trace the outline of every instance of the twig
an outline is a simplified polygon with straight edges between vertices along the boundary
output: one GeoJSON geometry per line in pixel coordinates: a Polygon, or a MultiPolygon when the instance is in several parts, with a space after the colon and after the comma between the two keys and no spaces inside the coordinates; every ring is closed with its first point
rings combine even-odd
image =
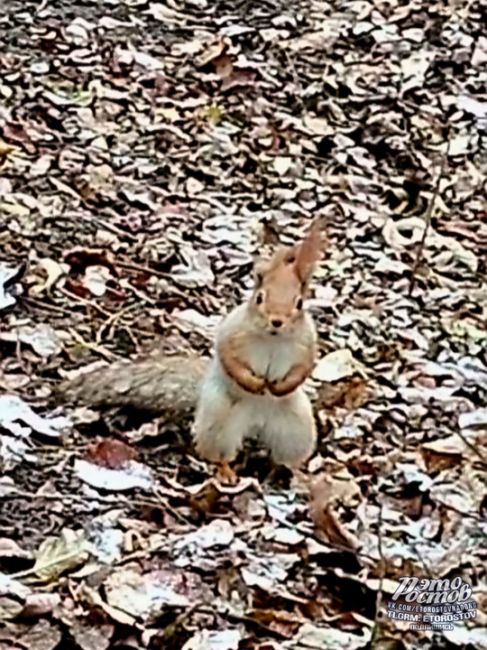
{"type": "Polygon", "coordinates": [[[47,311],[59,313],[65,315],[70,315],[71,313],[67,308],[52,304],[41,301],[43,300],[32,297],[22,296],[22,302],[29,306],[42,310],[47,311]]]}
{"type": "Polygon", "coordinates": [[[295,65],[294,61],[285,48],[282,48],[281,50],[285,57],[291,70],[292,77],[297,90],[297,100],[300,106],[301,106],[302,114],[306,116],[307,112],[306,106],[302,98],[304,91],[303,86],[295,65]]]}
{"type": "Polygon", "coordinates": [[[42,0],[42,1],[39,6],[35,10],[36,15],[40,13],[45,9],[48,4],[48,1],[50,0],[42,0]]]}
{"type": "Polygon", "coordinates": [[[168,280],[171,279],[171,274],[166,272],[162,272],[155,269],[138,264],[130,262],[117,261],[116,266],[124,269],[131,270],[143,273],[168,280]]]}
{"type": "Polygon", "coordinates": [[[383,584],[386,570],[384,554],[383,555],[382,534],[383,512],[383,506],[382,501],[379,501],[379,508],[377,525],[378,527],[377,533],[379,561],[379,584],[376,599],[376,609],[373,629],[372,629],[370,646],[371,650],[379,646],[380,638],[380,621],[379,621],[383,598],[383,584]]]}
{"type": "Polygon", "coordinates": [[[117,312],[113,312],[102,324],[96,334],[95,339],[97,345],[101,344],[106,329],[110,327],[111,330],[116,322],[120,320],[126,313],[138,307],[135,305],[130,305],[117,312]]]}
{"type": "MultiPolygon", "coordinates": [[[[82,504],[86,503],[86,498],[75,494],[43,494],[15,489],[16,490],[2,495],[2,499],[10,499],[23,498],[31,500],[52,500],[61,502],[68,501],[82,504]]],[[[111,498],[108,496],[98,495],[90,498],[95,502],[105,503],[111,506],[119,506],[127,504],[127,499],[118,500],[115,498],[111,498]]]]}
{"type": "Polygon", "coordinates": [[[89,306],[107,318],[112,314],[101,307],[95,302],[91,300],[84,298],[73,293],[63,287],[59,288],[60,293],[70,299],[85,305],[89,306]]]}
{"type": "MultiPolygon", "coordinates": [[[[287,528],[296,531],[308,540],[312,540],[321,546],[325,546],[333,550],[351,554],[358,558],[363,558],[373,562],[376,561],[374,557],[362,551],[334,542],[322,538],[297,524],[291,522],[285,517],[277,517],[269,515],[271,519],[275,519],[278,523],[287,528]]],[[[271,507],[275,510],[279,510],[285,514],[286,510],[275,504],[271,507]]]]}
{"type": "MultiPolygon", "coordinates": [[[[232,611],[217,606],[216,608],[206,604],[200,605],[196,608],[196,612],[214,616],[217,614],[233,622],[238,622],[257,627],[273,637],[281,639],[285,639],[288,637],[279,630],[269,627],[264,623],[256,618],[232,611]]],[[[306,648],[321,650],[321,647],[310,645],[306,645],[306,648]]]]}
{"type": "Polygon", "coordinates": [[[451,139],[449,137],[446,150],[442,157],[436,182],[432,196],[425,215],[425,224],[422,237],[418,247],[416,256],[411,273],[410,285],[409,287],[408,296],[412,295],[415,286],[417,270],[421,261],[427,235],[431,222],[434,205],[439,194],[440,186],[450,149],[451,139]]]}
{"type": "Polygon", "coordinates": [[[69,332],[74,340],[85,348],[97,354],[109,362],[112,362],[118,359],[117,355],[109,351],[102,348],[101,346],[87,342],[83,338],[78,332],[72,328],[69,328],[69,332]]]}
{"type": "MultiPolygon", "coordinates": [[[[137,242],[137,237],[117,226],[111,222],[95,216],[86,214],[75,214],[76,218],[80,218],[88,222],[98,226],[120,237],[132,242],[137,242]]],[[[118,216],[115,211],[106,209],[105,212],[109,216],[116,218],[118,216]]]]}
{"type": "MultiPolygon", "coordinates": [[[[169,642],[174,639],[178,632],[193,614],[206,606],[201,602],[196,602],[190,606],[177,616],[173,622],[166,626],[160,638],[166,641],[169,646],[169,642]]],[[[215,613],[212,611],[213,615],[215,613]]]]}
{"type": "Polygon", "coordinates": [[[480,460],[483,467],[487,469],[487,459],[481,451],[471,442],[467,438],[460,430],[456,431],[457,435],[461,438],[464,443],[480,460]]]}

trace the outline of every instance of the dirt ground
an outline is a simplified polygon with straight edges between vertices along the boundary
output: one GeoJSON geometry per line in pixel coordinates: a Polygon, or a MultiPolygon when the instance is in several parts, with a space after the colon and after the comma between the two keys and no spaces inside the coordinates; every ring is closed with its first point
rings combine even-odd
{"type": "Polygon", "coordinates": [[[242,2],[113,0],[68,2],[3,0],[0,25],[0,650],[270,649],[393,650],[487,648],[486,526],[487,324],[487,213],[485,200],[487,119],[485,10],[480,2],[362,1],[242,2]],[[310,383],[319,431],[318,451],[299,475],[272,466],[265,451],[250,443],[237,459],[238,484],[223,486],[213,479],[213,467],[196,456],[190,437],[191,417],[67,403],[55,392],[62,380],[84,369],[154,353],[209,355],[218,319],[247,296],[254,257],[279,242],[296,242],[314,217],[322,217],[327,245],[307,302],[319,330],[319,359],[310,383]],[[472,616],[443,629],[415,630],[389,606],[402,578],[441,579],[446,593],[457,576],[471,590],[472,616]]]}

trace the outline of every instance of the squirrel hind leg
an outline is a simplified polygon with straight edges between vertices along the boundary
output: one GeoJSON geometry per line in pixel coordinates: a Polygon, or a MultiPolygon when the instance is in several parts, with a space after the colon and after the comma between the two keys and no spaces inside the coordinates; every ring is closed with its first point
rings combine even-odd
{"type": "Polygon", "coordinates": [[[211,462],[227,463],[235,458],[242,445],[244,437],[248,434],[248,421],[228,398],[220,397],[217,402],[213,400],[200,403],[198,407],[192,431],[198,455],[211,462]]]}
{"type": "Polygon", "coordinates": [[[267,418],[261,434],[261,440],[270,450],[273,460],[276,464],[283,465],[289,468],[297,468],[309,458],[315,450],[317,433],[311,403],[303,390],[299,388],[287,398],[278,401],[267,418]]]}

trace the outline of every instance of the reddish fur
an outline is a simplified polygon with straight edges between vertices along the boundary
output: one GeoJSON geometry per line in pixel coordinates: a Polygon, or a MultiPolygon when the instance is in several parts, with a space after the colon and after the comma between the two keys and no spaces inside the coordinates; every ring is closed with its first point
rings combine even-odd
{"type": "Polygon", "coordinates": [[[297,276],[302,283],[306,283],[309,279],[314,269],[314,264],[321,259],[322,253],[322,242],[320,225],[318,220],[314,220],[308,233],[303,242],[296,247],[296,254],[295,271],[297,276]]]}
{"type": "MultiPolygon", "coordinates": [[[[262,305],[253,304],[253,308],[270,323],[276,317],[286,323],[292,321],[297,322],[303,318],[302,310],[296,310],[296,301],[299,297],[303,298],[315,264],[321,257],[321,235],[319,223],[316,219],[311,226],[304,240],[293,247],[282,247],[276,251],[270,261],[266,265],[261,264],[259,269],[256,290],[265,292],[265,298],[262,305]]],[[[254,374],[247,364],[242,362],[241,348],[246,335],[238,335],[229,339],[219,349],[220,360],[228,375],[243,389],[252,393],[261,393],[266,389],[277,397],[291,394],[310,374],[314,365],[315,352],[314,348],[303,355],[303,362],[292,367],[288,374],[278,382],[268,382],[263,378],[254,374]]]]}
{"type": "Polygon", "coordinates": [[[321,235],[319,222],[315,220],[312,224],[306,236],[302,242],[292,247],[280,247],[268,262],[258,264],[256,270],[256,284],[253,303],[253,309],[263,318],[263,324],[269,326],[273,319],[279,319],[286,325],[282,328],[288,330],[302,318],[302,310],[296,308],[297,299],[305,297],[309,280],[314,270],[315,263],[321,258],[321,235]],[[263,301],[259,305],[255,299],[262,291],[263,301]]]}
{"type": "Polygon", "coordinates": [[[227,374],[242,388],[248,392],[256,394],[264,391],[265,385],[265,380],[254,374],[247,364],[243,363],[240,356],[242,340],[245,334],[239,334],[228,339],[221,344],[218,351],[221,362],[227,374]]]}

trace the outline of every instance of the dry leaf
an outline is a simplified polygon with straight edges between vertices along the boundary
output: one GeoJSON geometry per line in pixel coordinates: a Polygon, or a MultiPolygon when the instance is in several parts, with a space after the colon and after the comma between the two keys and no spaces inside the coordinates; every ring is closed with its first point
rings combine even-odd
{"type": "Polygon", "coordinates": [[[345,480],[332,478],[324,475],[313,484],[311,491],[310,513],[315,525],[324,535],[329,542],[355,550],[359,548],[360,542],[340,521],[337,509],[340,505],[351,506],[360,498],[360,489],[350,476],[345,480]]]}
{"type": "Polygon", "coordinates": [[[75,460],[74,470],[81,480],[98,489],[113,491],[124,491],[136,488],[149,489],[153,486],[154,478],[151,470],[146,466],[133,460],[130,460],[124,463],[123,469],[113,469],[105,467],[82,460],[75,460]]]}
{"type": "Polygon", "coordinates": [[[356,372],[361,370],[361,365],[354,358],[350,349],[343,349],[337,350],[328,354],[324,357],[318,360],[312,374],[313,378],[319,381],[328,382],[333,382],[352,375],[356,372]]]}
{"type": "Polygon", "coordinates": [[[62,531],[59,537],[49,537],[43,542],[35,553],[36,561],[33,568],[37,576],[48,583],[56,579],[63,573],[78,566],[88,558],[88,550],[87,541],[84,535],[83,531],[74,531],[65,527],[62,531]]]}
{"type": "Polygon", "coordinates": [[[112,439],[101,440],[91,445],[87,448],[87,458],[93,463],[111,469],[120,469],[126,465],[129,461],[134,460],[137,456],[137,451],[121,441],[112,439]]]}

